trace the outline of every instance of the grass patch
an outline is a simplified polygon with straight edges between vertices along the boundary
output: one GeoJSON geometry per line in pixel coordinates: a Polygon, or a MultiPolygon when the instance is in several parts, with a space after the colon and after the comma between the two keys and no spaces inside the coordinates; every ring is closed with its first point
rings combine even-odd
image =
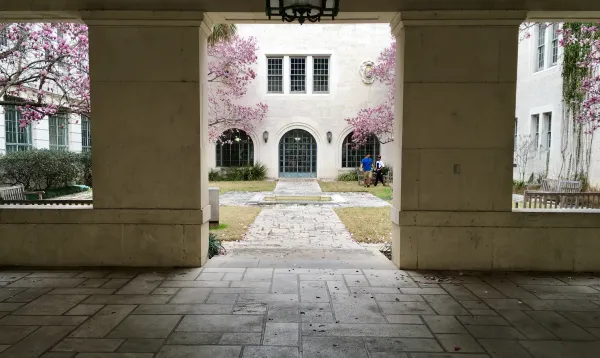
{"type": "Polygon", "coordinates": [[[209,187],[219,187],[221,194],[228,192],[234,191],[241,192],[253,192],[274,191],[276,183],[273,181],[219,181],[217,182],[209,182],[209,187]]]}
{"type": "Polygon", "coordinates": [[[243,239],[244,234],[247,232],[248,227],[255,219],[261,209],[257,207],[221,206],[219,209],[220,223],[219,227],[211,230],[211,232],[215,233],[220,241],[237,241],[243,239]]]}
{"type": "Polygon", "coordinates": [[[382,186],[380,183],[377,187],[373,186],[366,188],[354,181],[351,182],[347,181],[319,181],[319,184],[323,192],[368,192],[377,197],[383,200],[390,201],[392,200],[392,187],[388,186],[382,186]]]}
{"type": "Polygon", "coordinates": [[[381,208],[339,208],[334,210],[341,220],[352,235],[353,239],[358,242],[365,243],[382,243],[391,241],[391,234],[392,226],[389,207],[381,208]]]}

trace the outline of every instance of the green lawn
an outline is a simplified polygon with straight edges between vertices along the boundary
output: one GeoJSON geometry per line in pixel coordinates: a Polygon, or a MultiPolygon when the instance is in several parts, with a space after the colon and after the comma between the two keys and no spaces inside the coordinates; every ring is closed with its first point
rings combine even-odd
{"type": "Polygon", "coordinates": [[[221,194],[228,192],[234,191],[243,192],[253,192],[274,191],[276,183],[273,181],[218,181],[216,182],[209,182],[209,187],[219,187],[221,194]]]}
{"type": "Polygon", "coordinates": [[[221,206],[219,209],[220,224],[218,228],[211,229],[211,231],[215,233],[220,240],[225,241],[235,241],[243,239],[244,235],[247,231],[249,226],[260,212],[262,208],[256,207],[250,207],[246,206],[242,207],[235,206],[221,206]]]}
{"type": "Polygon", "coordinates": [[[391,234],[392,226],[389,207],[377,208],[359,208],[354,207],[350,208],[339,208],[334,210],[351,234],[355,241],[363,243],[383,243],[391,241],[391,234]]]}
{"type": "Polygon", "coordinates": [[[379,198],[383,200],[390,201],[392,200],[392,188],[389,186],[382,186],[381,184],[367,188],[362,185],[360,185],[355,181],[319,181],[319,184],[323,192],[368,192],[379,198]]]}

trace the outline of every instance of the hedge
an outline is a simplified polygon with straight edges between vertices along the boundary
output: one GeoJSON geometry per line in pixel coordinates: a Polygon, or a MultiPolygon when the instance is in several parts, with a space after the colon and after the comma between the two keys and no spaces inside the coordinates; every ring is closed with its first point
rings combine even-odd
{"type": "Polygon", "coordinates": [[[67,151],[49,150],[43,149],[41,150],[35,149],[33,150],[12,152],[0,157],[0,180],[1,184],[14,185],[22,184],[28,190],[60,188],[70,186],[76,184],[83,184],[88,186],[92,185],[91,152],[77,153],[67,151]]]}

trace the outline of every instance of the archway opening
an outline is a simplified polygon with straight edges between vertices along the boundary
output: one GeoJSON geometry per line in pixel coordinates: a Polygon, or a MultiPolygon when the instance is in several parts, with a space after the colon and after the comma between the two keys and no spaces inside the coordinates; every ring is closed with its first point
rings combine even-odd
{"type": "Polygon", "coordinates": [[[317,178],[317,144],[315,138],[307,131],[300,129],[294,129],[287,132],[281,139],[279,145],[279,177],[286,178],[317,178]]]}
{"type": "Polygon", "coordinates": [[[254,144],[251,137],[244,131],[239,129],[229,129],[222,134],[217,141],[216,146],[216,167],[237,167],[250,166],[254,164],[254,144]]]}
{"type": "Polygon", "coordinates": [[[341,150],[342,154],[342,168],[354,168],[359,167],[362,159],[369,153],[373,157],[381,153],[381,144],[379,140],[375,135],[371,135],[363,145],[359,146],[356,145],[353,140],[353,132],[351,132],[344,139],[341,150]]]}

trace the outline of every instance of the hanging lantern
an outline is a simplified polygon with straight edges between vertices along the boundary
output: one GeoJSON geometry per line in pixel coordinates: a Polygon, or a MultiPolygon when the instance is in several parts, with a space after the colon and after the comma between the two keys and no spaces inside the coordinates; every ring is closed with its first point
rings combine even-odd
{"type": "Polygon", "coordinates": [[[311,22],[320,22],[321,17],[330,17],[333,21],[339,12],[339,0],[267,0],[266,5],[266,14],[270,20],[272,16],[277,17],[281,17],[282,21],[293,22],[297,20],[301,25],[307,20],[311,22]]]}

